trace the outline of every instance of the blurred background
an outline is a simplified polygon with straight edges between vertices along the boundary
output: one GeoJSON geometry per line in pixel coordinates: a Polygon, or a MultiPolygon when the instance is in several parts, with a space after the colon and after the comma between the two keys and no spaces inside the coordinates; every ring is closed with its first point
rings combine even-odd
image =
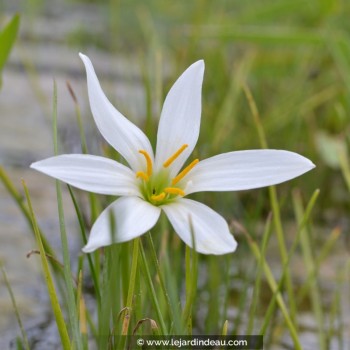
{"type": "MultiPolygon", "coordinates": [[[[58,119],[62,153],[80,153],[79,131],[75,117],[75,104],[66,86],[67,80],[74,91],[80,107],[91,154],[100,154],[103,142],[92,120],[87,98],[85,71],[77,53],[83,52],[91,58],[106,94],[122,113],[146,131],[154,143],[162,103],[167,92],[177,77],[194,61],[204,58],[206,66],[203,90],[203,108],[200,140],[195,153],[202,158],[226,151],[261,148],[258,135],[242,86],[249,86],[259,110],[262,125],[266,133],[269,148],[284,149],[300,153],[312,160],[318,167],[303,177],[278,187],[280,202],[283,209],[286,231],[293,237],[295,230],[291,192],[297,187],[306,202],[318,187],[321,192],[312,215],[315,255],[332,234],[336,237],[332,249],[319,269],[324,311],[331,310],[342,322],[335,335],[334,344],[350,344],[346,335],[349,328],[348,271],[343,267],[349,264],[349,207],[350,171],[348,154],[350,134],[350,2],[345,0],[253,0],[249,1],[223,0],[111,0],[107,1],[81,0],[30,1],[2,0],[0,4],[0,30],[16,12],[20,14],[20,31],[10,57],[2,72],[2,87],[0,91],[0,162],[18,188],[23,177],[28,183],[40,222],[53,246],[59,249],[60,239],[57,233],[57,213],[53,181],[28,169],[31,162],[53,155],[51,124],[53,80],[58,84],[58,119]]],[[[11,197],[0,182],[0,260],[5,266],[26,326],[34,330],[48,319],[48,301],[36,257],[26,258],[26,254],[35,247],[35,242],[11,197]]],[[[229,194],[199,194],[195,197],[212,205],[230,221],[240,221],[257,239],[262,233],[261,226],[270,210],[267,190],[229,194]]],[[[0,347],[5,348],[18,332],[7,289],[1,283],[0,294],[0,347]]],[[[66,220],[70,231],[72,253],[79,251],[81,244],[77,236],[76,220],[67,200],[66,220]]],[[[306,302],[304,317],[305,342],[312,347],[315,325],[306,302]]],[[[245,259],[248,250],[242,239],[242,246],[237,253],[237,272],[244,274],[249,264],[245,259]]],[[[303,262],[296,256],[292,271],[297,285],[303,283],[303,262]]],[[[275,272],[280,271],[279,256],[271,241],[271,253],[268,257],[275,272]]]]}

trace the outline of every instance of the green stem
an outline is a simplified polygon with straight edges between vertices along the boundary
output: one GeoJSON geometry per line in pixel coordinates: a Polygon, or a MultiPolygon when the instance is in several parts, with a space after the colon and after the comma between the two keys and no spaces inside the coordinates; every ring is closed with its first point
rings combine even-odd
{"type": "Polygon", "coordinates": [[[139,251],[140,243],[140,239],[138,236],[135,240],[134,238],[133,246],[133,250],[132,261],[130,279],[127,298],[126,304],[125,306],[129,311],[124,318],[122,331],[122,335],[127,335],[128,333],[129,324],[131,316],[132,305],[134,293],[136,277],[138,262],[139,251]]]}
{"type": "MultiPolygon", "coordinates": [[[[85,231],[85,227],[83,217],[80,210],[76,199],[72,190],[71,186],[67,185],[77,216],[84,244],[86,244],[87,243],[87,239],[85,231]]],[[[95,291],[96,295],[96,299],[100,304],[101,300],[100,293],[100,289],[97,276],[91,254],[86,254],[92,278],[93,278],[95,291]]]]}
{"type": "Polygon", "coordinates": [[[183,312],[183,321],[185,326],[190,331],[192,327],[190,325],[192,308],[194,301],[197,289],[197,284],[198,268],[197,270],[198,262],[198,257],[196,251],[192,249],[186,245],[186,301],[183,312]]]}
{"type": "MultiPolygon", "coordinates": [[[[64,274],[66,286],[67,297],[69,318],[74,340],[74,344],[78,350],[82,350],[83,348],[82,341],[80,335],[78,319],[76,310],[77,310],[76,302],[75,297],[75,290],[72,282],[71,275],[71,268],[68,242],[66,233],[64,213],[63,206],[62,194],[60,182],[56,179],[56,188],[58,209],[60,230],[61,236],[61,241],[63,254],[64,270],[64,274]]],[[[53,116],[53,131],[54,149],[54,153],[57,157],[58,153],[58,143],[57,120],[57,88],[55,80],[54,83],[53,116]]]]}
{"type": "Polygon", "coordinates": [[[141,265],[144,271],[144,274],[150,295],[157,314],[160,325],[161,331],[163,335],[167,334],[167,328],[165,324],[159,304],[153,284],[148,265],[143,246],[141,243],[140,256],[142,260],[142,265],[141,265]]]}
{"type": "Polygon", "coordinates": [[[169,295],[166,288],[165,283],[162,272],[161,271],[159,262],[157,256],[152,237],[152,236],[150,231],[147,235],[147,236],[151,250],[151,254],[157,273],[161,287],[162,290],[165,298],[170,318],[172,321],[174,319],[174,315],[170,300],[169,295]]]}

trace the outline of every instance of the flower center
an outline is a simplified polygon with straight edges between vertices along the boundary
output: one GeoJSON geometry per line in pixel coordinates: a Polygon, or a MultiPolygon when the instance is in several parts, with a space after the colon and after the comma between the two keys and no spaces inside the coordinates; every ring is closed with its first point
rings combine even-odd
{"type": "Polygon", "coordinates": [[[158,173],[153,173],[153,168],[152,159],[146,150],[139,150],[139,153],[143,155],[146,161],[146,171],[137,171],[135,176],[141,180],[140,187],[141,192],[145,199],[155,205],[159,205],[164,204],[180,196],[184,196],[185,194],[184,190],[178,186],[176,186],[193,168],[199,161],[198,158],[194,160],[175,177],[172,179],[169,178],[169,172],[167,169],[189,145],[184,144],[170,157],[163,163],[163,167],[158,173]]]}

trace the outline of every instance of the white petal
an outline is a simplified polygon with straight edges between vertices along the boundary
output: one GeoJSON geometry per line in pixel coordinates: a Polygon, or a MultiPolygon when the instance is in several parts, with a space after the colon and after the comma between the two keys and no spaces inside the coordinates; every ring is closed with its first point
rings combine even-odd
{"type": "Polygon", "coordinates": [[[109,101],[102,90],[90,59],[81,53],[80,56],[85,66],[87,75],[88,91],[91,110],[98,129],[109,144],[115,148],[127,161],[134,171],[144,170],[146,166],[145,160],[138,150],[146,150],[153,160],[153,151],[150,142],[143,132],[135,125],[123,116],[109,101]]]}
{"type": "Polygon", "coordinates": [[[204,70],[204,62],[201,60],[193,64],[180,76],[171,89],[166,97],[162,111],[158,129],[157,139],[156,160],[156,167],[159,169],[166,160],[170,157],[184,144],[188,144],[188,148],[178,157],[170,167],[171,175],[176,174],[180,169],[194,148],[197,142],[199,134],[201,114],[201,92],[204,70]]]}
{"type": "Polygon", "coordinates": [[[97,219],[92,228],[87,245],[82,249],[86,253],[91,252],[103,246],[112,245],[110,244],[129,241],[143,234],[152,228],[156,223],[162,210],[137,197],[121,197],[106,208],[97,219]]]}
{"type": "Polygon", "coordinates": [[[117,162],[110,159],[91,155],[70,154],[68,155],[61,155],[36,162],[31,165],[32,168],[50,176],[65,182],[80,189],[96,193],[114,195],[139,195],[140,193],[137,185],[137,181],[133,172],[127,167],[117,162]]]}
{"type": "Polygon", "coordinates": [[[175,202],[169,204],[162,207],[178,235],[188,245],[192,248],[192,242],[191,225],[195,241],[195,247],[198,252],[205,254],[212,254],[219,255],[229,253],[235,251],[237,243],[230,232],[227,223],[224,218],[207,206],[201,203],[188,199],[182,198],[175,202]]]}
{"type": "Polygon", "coordinates": [[[280,150],[249,150],[226,153],[222,154],[200,161],[184,180],[187,182],[186,194],[203,191],[234,191],[251,189],[263,187],[281,183],[299,176],[315,167],[315,165],[308,159],[296,153],[280,150]]]}

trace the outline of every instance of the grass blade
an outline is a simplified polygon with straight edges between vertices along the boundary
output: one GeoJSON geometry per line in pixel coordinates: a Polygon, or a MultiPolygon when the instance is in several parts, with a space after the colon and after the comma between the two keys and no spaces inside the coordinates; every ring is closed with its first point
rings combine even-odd
{"type": "Polygon", "coordinates": [[[29,213],[31,218],[36,239],[39,248],[44,277],[46,282],[51,303],[61,340],[61,344],[64,350],[71,350],[71,346],[69,337],[62,311],[59,303],[52,276],[50,271],[48,262],[43,245],[35,216],[32,206],[28,189],[24,181],[22,181],[24,190],[28,205],[29,213]]]}
{"type": "MultiPolygon", "coordinates": [[[[310,296],[312,303],[313,309],[318,325],[319,345],[320,349],[325,350],[327,346],[325,334],[324,323],[324,318],[321,301],[321,295],[316,275],[312,280],[311,287],[310,296]]],[[[300,239],[301,247],[303,252],[306,269],[308,274],[311,275],[313,271],[317,271],[316,269],[316,265],[311,246],[310,238],[310,234],[306,227],[300,231],[300,239]]],[[[301,197],[300,192],[294,191],[293,194],[293,200],[294,208],[299,226],[303,219],[304,213],[304,209],[301,201],[301,197]]]]}
{"type": "MultiPolygon", "coordinates": [[[[289,265],[287,264],[288,258],[288,254],[285,241],[280,211],[279,201],[278,200],[276,188],[274,186],[270,186],[269,189],[270,201],[272,209],[273,217],[274,224],[280,252],[282,263],[286,269],[285,278],[285,282],[288,295],[288,299],[290,306],[292,320],[296,321],[296,307],[293,290],[292,281],[289,269],[289,265]]],[[[261,122],[259,113],[258,109],[251,92],[248,86],[244,83],[243,89],[247,99],[253,118],[255,126],[257,130],[260,142],[262,148],[268,148],[266,136],[261,122]]]]}
{"type": "MultiPolygon", "coordinates": [[[[88,243],[87,242],[87,239],[85,231],[85,227],[83,217],[79,208],[78,203],[76,199],[72,190],[71,186],[67,185],[68,189],[75,209],[77,216],[82,237],[84,244],[88,243]]],[[[101,301],[100,293],[100,289],[94,265],[91,254],[86,254],[86,258],[87,257],[91,275],[93,279],[96,297],[97,302],[101,301]]]]}
{"type": "Polygon", "coordinates": [[[168,292],[166,288],[163,274],[162,274],[160,266],[155,249],[152,237],[151,232],[148,232],[147,236],[150,248],[151,248],[151,253],[153,262],[156,268],[157,273],[161,287],[163,293],[165,298],[170,320],[173,321],[174,317],[174,313],[171,304],[168,292]]]}
{"type": "MultiPolygon", "coordinates": [[[[3,167],[0,166],[0,179],[11,196],[17,204],[31,229],[34,235],[35,235],[34,229],[32,223],[30,212],[28,207],[23,200],[23,196],[18,192],[14,185],[5,171],[3,167]]],[[[56,255],[38,225],[38,231],[45,250],[45,251],[55,259],[57,260],[56,255]]],[[[56,274],[57,272],[61,273],[61,271],[54,263],[50,262],[51,267],[56,274]]]]}
{"type": "Polygon", "coordinates": [[[17,321],[20,328],[21,333],[22,337],[22,340],[26,349],[30,350],[30,347],[28,341],[27,335],[24,329],[20,316],[16,302],[12,288],[7,276],[5,269],[0,262],[1,267],[2,275],[9,293],[17,321]]]}
{"type": "Polygon", "coordinates": [[[252,240],[249,235],[247,238],[250,247],[253,253],[257,260],[263,262],[263,269],[269,285],[273,293],[275,293],[277,302],[282,313],[291,335],[296,350],[303,350],[299,339],[298,333],[291,317],[288,311],[288,309],[284,301],[282,296],[278,290],[278,285],[274,277],[270,268],[265,259],[261,254],[260,250],[257,244],[252,240]]]}
{"type": "Polygon", "coordinates": [[[7,60],[9,56],[13,45],[16,39],[19,27],[20,21],[20,17],[17,13],[3,29],[0,33],[0,89],[1,87],[1,71],[2,71],[7,60]]]}

